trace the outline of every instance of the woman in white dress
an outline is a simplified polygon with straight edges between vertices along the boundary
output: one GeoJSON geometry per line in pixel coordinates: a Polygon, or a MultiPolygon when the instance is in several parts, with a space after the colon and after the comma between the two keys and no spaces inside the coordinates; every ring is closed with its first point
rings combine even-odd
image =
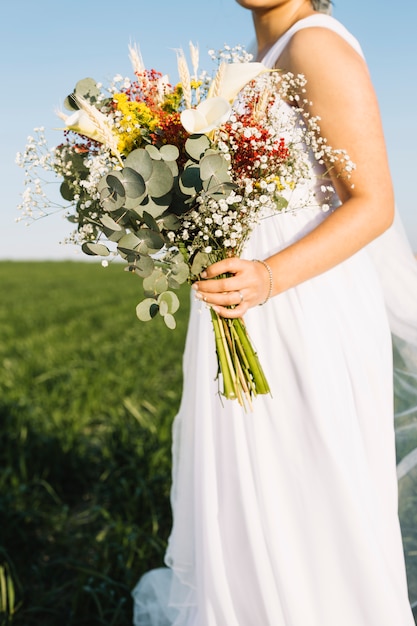
{"type": "MultiPolygon", "coordinates": [[[[381,247],[370,242],[383,240],[382,233],[392,231],[394,199],[377,102],[358,42],[334,18],[317,11],[324,3],[314,0],[238,0],[239,4],[252,11],[258,46],[258,59],[266,65],[305,75],[313,113],[321,116],[321,130],[332,147],[345,149],[357,167],[350,181],[335,177],[332,182],[337,190],[329,213],[316,206],[266,218],[253,232],[241,259],[229,259],[212,265],[195,289],[184,358],[184,385],[182,402],[174,423],[172,504],[174,521],[166,556],[167,569],[146,575],[135,591],[135,623],[139,626],[171,624],[178,626],[415,626],[409,602],[397,506],[397,486],[393,410],[391,321],[395,316],[376,267],[381,247]],[[217,368],[208,304],[226,317],[243,316],[271,386],[272,396],[257,396],[252,411],[245,412],[237,402],[220,399],[215,379],[217,368]],[[163,600],[159,613],[151,604],[154,582],[163,600]],[[233,277],[212,280],[227,271],[233,277]]],[[[394,247],[396,233],[385,235],[387,248],[394,247]]],[[[321,185],[323,172],[317,172],[317,186],[321,185]]]]}

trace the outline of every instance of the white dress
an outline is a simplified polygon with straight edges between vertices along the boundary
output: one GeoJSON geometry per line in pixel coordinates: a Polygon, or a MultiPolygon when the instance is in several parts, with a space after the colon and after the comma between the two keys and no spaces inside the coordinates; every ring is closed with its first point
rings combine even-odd
{"type": "MultiPolygon", "coordinates": [[[[145,575],[134,591],[136,626],[415,626],[409,603],[402,542],[397,510],[397,487],[393,406],[391,323],[405,324],[395,309],[398,299],[391,291],[396,284],[395,267],[384,291],[376,266],[382,245],[395,248],[399,233],[395,230],[385,236],[386,244],[376,242],[329,271],[270,300],[265,306],[253,308],[244,317],[273,393],[255,399],[253,412],[245,413],[236,402],[220,399],[215,379],[217,367],[210,313],[204,305],[193,300],[184,356],[184,384],[182,402],[173,426],[173,473],[172,504],[174,521],[166,556],[167,567],[145,575]],[[156,611],[153,599],[163,602],[156,611]]],[[[309,208],[265,218],[252,234],[243,254],[244,258],[266,258],[305,234],[327,215],[318,208],[309,208]]],[[[298,22],[274,47],[262,62],[271,67],[296,29],[319,25],[335,30],[360,52],[357,42],[336,20],[322,14],[298,22]]],[[[395,332],[407,342],[417,323],[417,296],[407,329],[395,332]]],[[[397,246],[408,259],[409,250],[403,240],[397,246]]]]}

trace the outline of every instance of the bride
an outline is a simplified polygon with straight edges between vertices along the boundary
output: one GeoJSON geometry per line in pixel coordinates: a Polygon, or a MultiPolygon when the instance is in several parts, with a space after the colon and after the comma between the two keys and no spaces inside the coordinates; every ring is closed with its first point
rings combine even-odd
{"type": "MultiPolygon", "coordinates": [[[[336,190],[328,213],[315,206],[266,218],[253,232],[241,258],[230,258],[208,267],[203,280],[196,282],[184,356],[184,385],[181,405],[173,426],[173,526],[166,555],[166,567],[146,574],[134,590],[136,626],[413,626],[398,515],[393,398],[392,336],[403,373],[400,402],[412,387],[407,368],[416,367],[417,335],[417,275],[414,260],[395,217],[394,198],[377,101],[359,44],[328,12],[327,0],[238,0],[239,4],[252,12],[258,47],[258,59],[266,65],[305,75],[313,115],[320,115],[322,132],[332,147],[344,149],[357,166],[350,180],[335,176],[331,181],[336,190]],[[253,411],[246,413],[237,403],[219,398],[215,378],[217,367],[208,306],[226,317],[243,316],[270,383],[272,395],[255,398],[253,411]]],[[[405,457],[404,476],[414,467],[413,460],[405,457]]],[[[317,173],[317,186],[323,185],[323,170],[317,173]]],[[[403,406],[404,427],[410,411],[403,406]]]]}

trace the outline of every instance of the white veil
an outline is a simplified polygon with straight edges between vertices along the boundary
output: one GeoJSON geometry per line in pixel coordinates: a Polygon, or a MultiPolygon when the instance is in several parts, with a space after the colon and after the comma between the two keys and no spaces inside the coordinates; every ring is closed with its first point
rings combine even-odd
{"type": "Polygon", "coordinates": [[[397,475],[399,487],[399,509],[407,569],[410,601],[415,608],[417,605],[417,421],[417,262],[406,236],[400,217],[397,213],[392,227],[368,247],[379,274],[384,294],[393,340],[395,408],[395,424],[397,448],[397,475]]]}

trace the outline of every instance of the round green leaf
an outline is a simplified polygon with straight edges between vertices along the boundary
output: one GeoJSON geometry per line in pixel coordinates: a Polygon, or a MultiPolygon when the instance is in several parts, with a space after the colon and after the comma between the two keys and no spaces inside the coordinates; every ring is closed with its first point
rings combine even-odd
{"type": "Polygon", "coordinates": [[[141,255],[138,259],[135,268],[134,272],[140,276],[140,277],[144,278],[151,275],[154,269],[155,265],[153,260],[150,256],[146,255],[141,255]]]}
{"type": "Polygon", "coordinates": [[[123,197],[126,195],[123,182],[122,175],[119,171],[114,171],[106,176],[106,181],[109,188],[111,192],[123,197]]]}
{"type": "Polygon", "coordinates": [[[84,242],[82,245],[82,250],[85,254],[93,256],[108,256],[110,253],[109,249],[103,244],[96,243],[90,242],[84,242]]]}
{"type": "Polygon", "coordinates": [[[189,270],[188,265],[184,263],[176,267],[172,268],[172,274],[173,278],[176,282],[180,284],[185,283],[189,276],[189,270]]]}
{"type": "MultiPolygon", "coordinates": [[[[225,172],[227,176],[228,169],[228,165],[225,159],[219,154],[210,154],[202,158],[200,164],[200,175],[202,180],[207,180],[213,176],[220,175],[225,172]]],[[[227,181],[228,175],[226,179],[227,181]]]]}
{"type": "Polygon", "coordinates": [[[64,103],[63,102],[65,108],[70,111],[75,111],[79,110],[79,107],[76,102],[74,96],[74,94],[70,94],[65,98],[64,103]]]}
{"type": "Polygon", "coordinates": [[[130,167],[125,167],[121,173],[122,182],[126,195],[130,198],[137,199],[142,198],[146,191],[145,181],[141,175],[130,167]]]}
{"type": "Polygon", "coordinates": [[[161,314],[165,315],[167,313],[173,314],[179,309],[180,303],[178,296],[174,292],[170,291],[166,291],[158,297],[158,303],[160,307],[161,314]],[[166,310],[166,313],[162,313],[163,310],[166,310]]]}
{"type": "Polygon", "coordinates": [[[136,314],[140,321],[150,321],[155,315],[158,312],[159,308],[154,299],[150,298],[146,298],[136,306],[136,314]]]}
{"type": "Polygon", "coordinates": [[[88,77],[78,81],[75,87],[74,92],[76,96],[80,96],[89,101],[93,103],[97,101],[97,100],[100,95],[100,91],[95,80],[92,78],[88,77]]]}
{"type": "Polygon", "coordinates": [[[60,186],[60,193],[63,199],[67,201],[73,201],[75,193],[73,188],[69,185],[67,181],[63,181],[61,185],[60,186]]]}
{"type": "Polygon", "coordinates": [[[109,229],[113,231],[119,231],[123,230],[123,227],[118,223],[112,219],[109,215],[105,214],[100,217],[100,220],[103,225],[104,226],[109,229]]]}
{"type": "Polygon", "coordinates": [[[147,181],[147,190],[149,195],[155,198],[158,198],[164,196],[170,192],[174,183],[174,178],[170,169],[164,161],[153,161],[153,169],[151,177],[147,181]]]}
{"type": "Polygon", "coordinates": [[[162,301],[159,305],[159,311],[160,315],[164,317],[164,316],[168,314],[168,306],[166,302],[162,301]]]}
{"type": "Polygon", "coordinates": [[[161,276],[155,281],[154,285],[156,293],[160,293],[160,294],[164,292],[168,289],[168,283],[167,278],[165,275],[161,274],[161,276]]]}
{"type": "Polygon", "coordinates": [[[185,149],[189,156],[196,161],[199,161],[202,156],[206,150],[210,148],[210,141],[206,135],[191,135],[187,140],[185,144],[185,149]]]}
{"type": "Polygon", "coordinates": [[[192,262],[191,269],[191,274],[195,276],[199,275],[204,269],[206,269],[209,264],[209,254],[202,252],[197,252],[192,262]]]}
{"type": "Polygon", "coordinates": [[[169,313],[162,317],[167,327],[172,330],[176,328],[176,322],[174,316],[169,313]]]}
{"type": "Polygon", "coordinates": [[[135,250],[135,248],[139,245],[141,241],[136,235],[132,233],[128,233],[121,238],[118,243],[118,248],[121,248],[125,250],[135,250]]]}
{"type": "Polygon", "coordinates": [[[141,215],[145,212],[152,216],[155,219],[160,217],[169,207],[171,203],[173,194],[169,193],[159,198],[152,198],[149,196],[143,200],[140,206],[140,211],[136,211],[141,215]]]}
{"type": "Polygon", "coordinates": [[[176,146],[169,144],[165,144],[167,145],[163,145],[160,149],[160,154],[163,160],[171,162],[172,161],[176,161],[176,160],[179,156],[179,150],[176,146]]]}
{"type": "Polygon", "coordinates": [[[164,245],[164,241],[160,233],[154,231],[148,228],[142,228],[137,231],[137,235],[146,245],[149,250],[155,252],[161,249],[164,245]]]}
{"type": "Polygon", "coordinates": [[[179,178],[179,185],[180,189],[184,194],[189,195],[193,195],[197,192],[201,190],[202,187],[200,175],[200,170],[199,166],[189,161],[189,165],[186,165],[184,169],[179,178]]]}
{"type": "Polygon", "coordinates": [[[140,149],[133,150],[127,157],[125,161],[125,167],[131,168],[137,172],[142,176],[145,181],[149,180],[153,170],[153,162],[150,156],[146,150],[139,148],[140,149]]]}
{"type": "Polygon", "coordinates": [[[163,223],[164,229],[168,230],[172,230],[174,231],[179,229],[181,225],[181,222],[175,214],[167,213],[169,214],[164,215],[163,218],[163,223]]]}
{"type": "Polygon", "coordinates": [[[146,147],[145,145],[145,150],[146,150],[153,160],[157,160],[157,161],[162,159],[162,156],[160,152],[156,146],[151,145],[147,145],[146,147]]]}

